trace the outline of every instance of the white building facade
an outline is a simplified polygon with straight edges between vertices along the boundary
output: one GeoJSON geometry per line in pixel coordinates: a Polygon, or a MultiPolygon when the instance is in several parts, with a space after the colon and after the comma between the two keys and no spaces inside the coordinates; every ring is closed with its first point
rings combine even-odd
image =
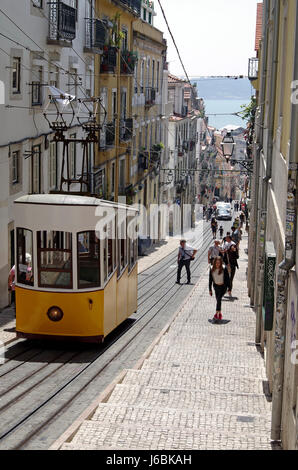
{"type": "MultiPolygon", "coordinates": [[[[95,13],[93,0],[67,0],[48,3],[44,0],[3,0],[1,4],[0,21],[1,40],[0,59],[0,80],[4,85],[4,100],[0,102],[0,228],[2,244],[0,250],[0,309],[9,303],[7,284],[8,273],[14,262],[14,227],[13,200],[25,194],[46,193],[60,189],[60,169],[62,158],[62,142],[54,142],[54,136],[43,114],[45,106],[49,100],[49,86],[55,87],[78,98],[92,97],[94,90],[94,49],[93,45],[94,33],[93,26],[95,13]]],[[[82,144],[71,143],[69,148],[70,156],[70,176],[75,179],[81,174],[82,144]]],[[[65,138],[80,139],[85,137],[81,127],[75,119],[73,125],[65,134],[65,138]]],[[[94,152],[90,147],[90,156],[94,152]]]]}

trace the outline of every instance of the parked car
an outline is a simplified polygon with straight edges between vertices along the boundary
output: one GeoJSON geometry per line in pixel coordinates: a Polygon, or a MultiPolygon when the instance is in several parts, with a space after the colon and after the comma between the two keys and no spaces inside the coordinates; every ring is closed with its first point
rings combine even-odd
{"type": "Polygon", "coordinates": [[[221,207],[217,209],[217,214],[216,216],[217,220],[227,220],[231,221],[232,219],[232,215],[231,210],[225,207],[221,207]]]}

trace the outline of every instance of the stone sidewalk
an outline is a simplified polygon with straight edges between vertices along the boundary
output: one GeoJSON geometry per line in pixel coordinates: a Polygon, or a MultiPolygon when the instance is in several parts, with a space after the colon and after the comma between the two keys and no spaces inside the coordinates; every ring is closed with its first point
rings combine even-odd
{"type": "Polygon", "coordinates": [[[270,440],[271,405],[267,385],[264,362],[254,343],[255,333],[255,317],[247,295],[246,276],[247,256],[244,251],[247,246],[247,236],[243,237],[239,263],[240,269],[236,274],[232,300],[225,298],[223,305],[223,322],[215,325],[210,322],[215,312],[215,299],[208,294],[208,271],[194,289],[169,326],[160,336],[147,355],[133,370],[128,370],[103,396],[103,401],[82,417],[54,444],[53,448],[69,449],[158,450],[254,450],[275,448],[270,440]]]}

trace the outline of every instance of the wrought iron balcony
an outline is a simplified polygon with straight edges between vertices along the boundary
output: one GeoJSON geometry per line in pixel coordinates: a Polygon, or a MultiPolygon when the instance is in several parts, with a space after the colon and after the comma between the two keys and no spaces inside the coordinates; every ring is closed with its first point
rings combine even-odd
{"type": "Polygon", "coordinates": [[[137,53],[130,51],[126,50],[121,53],[121,68],[120,70],[122,74],[134,74],[135,67],[138,59],[137,53]]]}
{"type": "Polygon", "coordinates": [[[249,80],[254,80],[258,79],[259,60],[258,58],[251,58],[249,59],[248,72],[248,76],[249,80]]]}
{"type": "Polygon", "coordinates": [[[69,6],[59,0],[49,3],[49,32],[47,40],[48,44],[56,44],[60,42],[65,42],[71,45],[71,41],[76,38],[76,9],[69,6]]]}
{"type": "Polygon", "coordinates": [[[114,73],[116,68],[117,62],[117,48],[115,47],[108,46],[104,46],[104,50],[103,54],[101,58],[101,73],[105,73],[110,72],[114,73]]]}
{"type": "Polygon", "coordinates": [[[146,87],[145,92],[145,106],[150,107],[150,106],[154,106],[156,103],[156,89],[151,87],[146,87]]]}
{"type": "Polygon", "coordinates": [[[115,1],[124,7],[125,7],[130,10],[136,15],[139,16],[141,16],[141,0],[113,0],[115,1]]]}
{"type": "Polygon", "coordinates": [[[86,18],[85,21],[85,48],[84,48],[86,52],[92,52],[98,50],[102,50],[105,44],[107,36],[107,27],[102,20],[89,18],[86,18]]]}

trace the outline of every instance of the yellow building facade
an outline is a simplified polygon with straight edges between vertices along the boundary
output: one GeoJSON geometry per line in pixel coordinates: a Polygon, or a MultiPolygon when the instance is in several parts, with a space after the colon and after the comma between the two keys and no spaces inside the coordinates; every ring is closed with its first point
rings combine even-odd
{"type": "Polygon", "coordinates": [[[106,199],[117,201],[119,197],[127,195],[127,189],[130,179],[130,159],[133,124],[132,113],[132,88],[134,69],[138,58],[132,49],[133,41],[133,24],[140,15],[141,7],[141,0],[130,0],[125,2],[120,0],[97,0],[96,5],[97,14],[100,18],[105,29],[105,43],[100,53],[96,54],[95,67],[95,95],[101,98],[99,117],[101,126],[99,143],[95,151],[94,180],[94,192],[106,199]]]}
{"type": "Polygon", "coordinates": [[[298,3],[290,0],[279,1],[273,0],[264,0],[263,5],[263,24],[259,57],[259,76],[258,105],[256,117],[254,147],[253,210],[250,223],[248,280],[251,302],[255,306],[256,316],[256,341],[266,353],[266,367],[269,386],[269,391],[272,395],[272,440],[281,440],[284,449],[298,449],[298,350],[297,346],[298,330],[298,314],[297,239],[297,183],[298,149],[297,137],[298,113],[294,90],[298,79],[298,3]]]}

